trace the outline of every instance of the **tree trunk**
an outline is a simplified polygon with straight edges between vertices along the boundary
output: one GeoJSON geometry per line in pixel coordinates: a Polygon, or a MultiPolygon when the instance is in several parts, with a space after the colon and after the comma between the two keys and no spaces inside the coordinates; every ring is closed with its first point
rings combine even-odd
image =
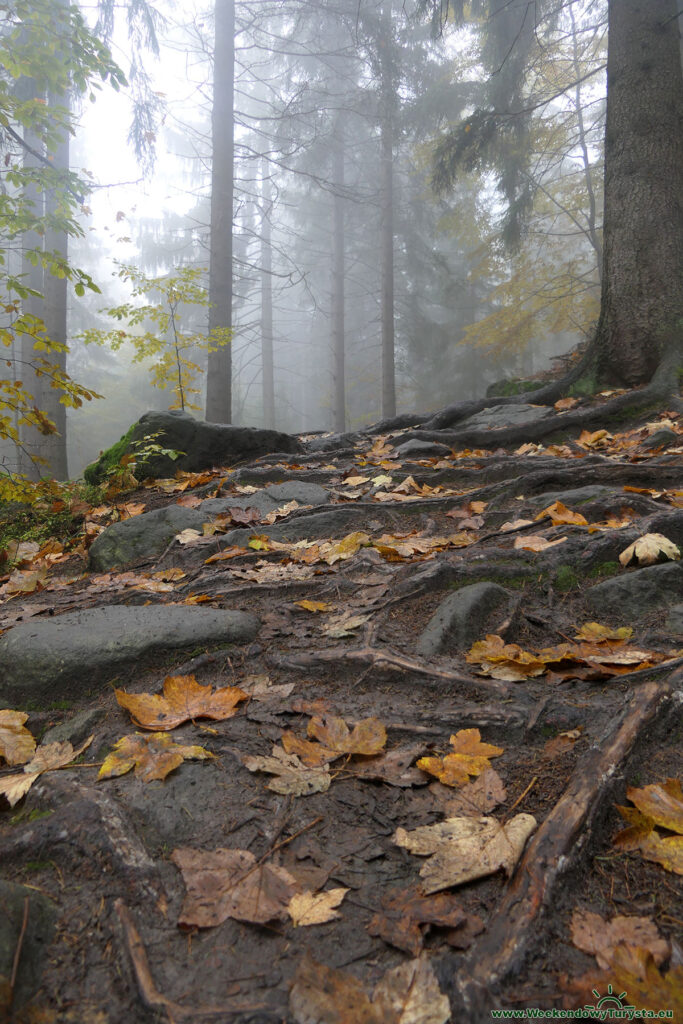
{"type": "Polygon", "coordinates": [[[273,340],[273,300],[272,277],[271,217],[272,205],[270,175],[270,170],[264,158],[262,165],[261,241],[261,339],[262,361],[262,391],[264,427],[273,429],[275,424],[273,340]]]}
{"type": "Polygon", "coordinates": [[[345,182],[344,149],[345,144],[343,118],[341,114],[337,116],[333,144],[333,180],[335,188],[333,203],[333,248],[332,271],[332,342],[334,366],[334,431],[344,432],[346,427],[345,360],[345,206],[342,192],[345,182]]]}
{"type": "Polygon", "coordinates": [[[396,416],[395,377],[394,280],[393,162],[394,130],[393,118],[395,101],[391,47],[393,43],[392,18],[392,0],[385,0],[382,11],[382,31],[378,42],[381,58],[381,215],[381,340],[382,362],[382,419],[396,416]]]}
{"type": "Polygon", "coordinates": [[[600,319],[596,335],[599,378],[631,387],[648,383],[667,350],[682,343],[683,329],[683,93],[676,0],[609,0],[608,84],[605,165],[604,254],[600,319]]]}
{"type": "MultiPolygon", "coordinates": [[[[234,0],[216,0],[212,121],[212,174],[210,220],[209,331],[226,332],[232,330],[233,277],[232,273],[234,134],[234,0]]],[[[231,340],[209,353],[207,371],[206,420],[216,422],[230,423],[232,413],[232,363],[231,340]]]]}

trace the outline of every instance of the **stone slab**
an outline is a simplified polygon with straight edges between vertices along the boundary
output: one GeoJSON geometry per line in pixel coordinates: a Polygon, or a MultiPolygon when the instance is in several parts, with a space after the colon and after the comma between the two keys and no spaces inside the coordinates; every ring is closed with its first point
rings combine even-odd
{"type": "Polygon", "coordinates": [[[444,599],[420,636],[417,647],[418,653],[426,657],[435,655],[446,649],[455,651],[469,648],[473,642],[484,637],[493,622],[504,619],[510,608],[511,595],[501,586],[490,582],[479,582],[459,589],[444,599]]]}
{"type": "Polygon", "coordinates": [[[586,595],[586,604],[594,613],[618,616],[624,625],[646,617],[650,614],[661,609],[671,608],[680,603],[683,596],[683,565],[679,562],[668,562],[639,569],[624,571],[624,575],[611,578],[591,588],[586,595]]]}

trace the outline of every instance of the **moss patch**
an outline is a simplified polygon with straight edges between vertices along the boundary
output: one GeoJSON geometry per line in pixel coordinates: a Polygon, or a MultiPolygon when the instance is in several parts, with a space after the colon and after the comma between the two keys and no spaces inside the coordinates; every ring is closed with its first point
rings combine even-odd
{"type": "Polygon", "coordinates": [[[578,576],[573,568],[567,565],[560,565],[557,569],[554,575],[554,584],[557,590],[561,592],[568,592],[578,588],[580,580],[578,576]]]}
{"type": "Polygon", "coordinates": [[[134,423],[129,429],[118,441],[109,448],[102,452],[97,460],[86,467],[84,471],[84,479],[91,485],[101,484],[106,478],[108,473],[119,465],[121,459],[126,453],[133,436],[134,430],[138,423],[134,423]]]}
{"type": "Polygon", "coordinates": [[[528,380],[517,378],[512,378],[499,381],[489,386],[486,393],[487,397],[507,397],[537,390],[543,386],[543,382],[536,380],[528,380]]]}
{"type": "Polygon", "coordinates": [[[608,578],[619,574],[622,570],[620,564],[615,561],[608,561],[597,565],[590,571],[589,576],[592,578],[608,578]]]}

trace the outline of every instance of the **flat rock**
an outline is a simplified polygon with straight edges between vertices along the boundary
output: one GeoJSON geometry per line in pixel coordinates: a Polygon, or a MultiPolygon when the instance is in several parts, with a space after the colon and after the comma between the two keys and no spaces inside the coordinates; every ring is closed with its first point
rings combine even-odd
{"type": "MultiPolygon", "coordinates": [[[[296,437],[278,431],[198,421],[186,412],[176,411],[150,411],[143,415],[133,429],[126,450],[130,451],[133,443],[154,434],[159,434],[154,443],[183,453],[176,461],[162,454],[148,459],[145,465],[145,475],[157,477],[172,476],[177,470],[198,471],[216,466],[226,466],[272,453],[297,453],[304,450],[296,437]]],[[[89,468],[88,480],[99,482],[106,467],[101,458],[89,468]]]]}
{"type": "Polygon", "coordinates": [[[271,485],[250,495],[229,495],[204,500],[195,508],[172,505],[112,524],[96,538],[89,552],[89,567],[100,572],[128,566],[142,559],[152,559],[161,554],[176,534],[187,528],[201,530],[203,523],[218,515],[227,513],[230,508],[256,507],[263,517],[285,503],[295,500],[302,505],[318,505],[327,503],[329,493],[318,485],[297,480],[271,485]]]}
{"type": "Polygon", "coordinates": [[[404,442],[396,447],[393,454],[401,458],[429,458],[447,454],[452,450],[449,446],[444,444],[414,438],[404,442]]]}
{"type": "Polygon", "coordinates": [[[444,650],[458,651],[470,647],[473,642],[481,638],[507,616],[510,608],[511,596],[503,587],[491,582],[480,582],[461,588],[444,599],[419,638],[417,649],[420,654],[427,657],[437,654],[444,650]]]}
{"type": "Polygon", "coordinates": [[[513,427],[528,423],[533,423],[550,415],[553,410],[546,406],[542,406],[522,404],[510,404],[506,405],[494,405],[460,422],[457,427],[458,431],[491,430],[513,427]]]}
{"type": "Polygon", "coordinates": [[[46,731],[42,737],[41,743],[70,742],[72,746],[77,747],[93,734],[96,728],[105,716],[104,710],[100,708],[91,708],[71,715],[61,723],[46,731]]]}
{"type": "Polygon", "coordinates": [[[153,651],[165,651],[251,641],[259,631],[260,623],[255,616],[243,612],[186,606],[155,606],[132,607],[113,605],[68,613],[45,620],[28,622],[15,627],[0,637],[0,676],[3,682],[2,700],[12,706],[23,699],[47,698],[51,700],[89,694],[95,683],[112,678],[121,666],[136,662],[153,651]]]}
{"type": "Polygon", "coordinates": [[[683,638],[683,602],[673,606],[670,610],[664,625],[664,630],[668,632],[672,637],[683,638]]]}
{"type": "Polygon", "coordinates": [[[623,624],[646,617],[649,613],[679,604],[683,593],[683,566],[678,561],[665,563],[628,571],[623,575],[608,579],[588,590],[585,599],[589,608],[596,613],[606,614],[619,617],[623,624]]]}
{"type": "MultiPolygon", "coordinates": [[[[48,949],[54,933],[57,914],[57,909],[50,899],[34,889],[0,879],[0,905],[2,909],[0,916],[0,979],[11,979],[14,960],[22,931],[25,903],[28,899],[29,907],[26,928],[21,943],[21,952],[13,995],[13,1008],[17,1011],[27,1003],[39,988],[43,969],[48,957],[48,949]]],[[[4,1003],[0,1008],[1,1015],[4,1003]]]]}
{"type": "Polygon", "coordinates": [[[648,449],[665,448],[683,446],[683,436],[668,428],[663,428],[656,431],[652,434],[643,442],[643,446],[648,449]]]}
{"type": "MultiPolygon", "coordinates": [[[[570,508],[589,502],[604,500],[611,497],[615,498],[615,488],[603,485],[590,485],[578,488],[574,488],[557,491],[548,491],[526,497],[525,501],[530,504],[546,507],[558,501],[570,508]]],[[[619,492],[616,496],[620,498],[622,504],[628,504],[627,496],[619,492]]]]}

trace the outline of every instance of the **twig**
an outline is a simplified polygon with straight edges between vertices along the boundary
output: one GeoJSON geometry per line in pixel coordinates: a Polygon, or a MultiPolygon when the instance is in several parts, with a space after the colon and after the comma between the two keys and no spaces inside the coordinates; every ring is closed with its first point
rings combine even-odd
{"type": "Polygon", "coordinates": [[[28,924],[30,902],[30,898],[27,894],[24,899],[24,907],[22,923],[15,950],[9,986],[9,993],[7,1009],[11,1010],[18,971],[23,944],[28,924]]]}
{"type": "Polygon", "coordinates": [[[532,780],[519,797],[518,797],[510,808],[507,817],[509,817],[516,808],[533,787],[538,780],[538,776],[534,776],[532,780]]]}

